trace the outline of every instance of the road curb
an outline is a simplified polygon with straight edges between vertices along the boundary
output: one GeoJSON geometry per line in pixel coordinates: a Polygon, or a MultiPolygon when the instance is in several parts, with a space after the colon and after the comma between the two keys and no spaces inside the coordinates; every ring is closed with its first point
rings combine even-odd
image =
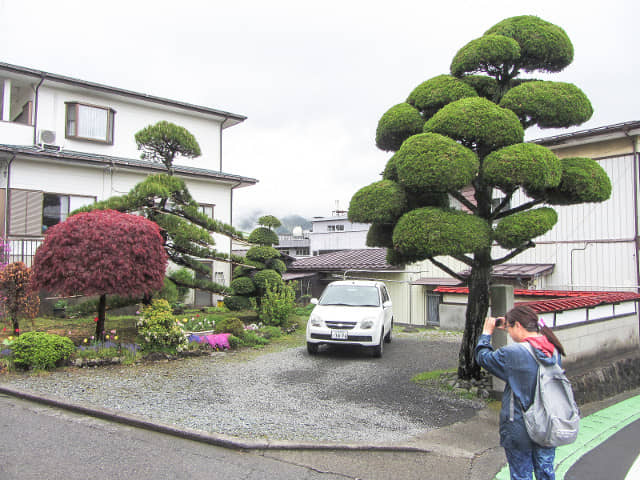
{"type": "Polygon", "coordinates": [[[0,393],[33,402],[97,418],[135,427],[166,434],[185,439],[236,450],[272,450],[365,451],[411,452],[432,453],[434,449],[408,444],[372,444],[350,443],[306,442],[279,440],[261,440],[245,439],[222,434],[215,434],[193,429],[160,423],[134,415],[103,408],[97,408],[63,401],[59,398],[4,386],[0,386],[0,393]]]}

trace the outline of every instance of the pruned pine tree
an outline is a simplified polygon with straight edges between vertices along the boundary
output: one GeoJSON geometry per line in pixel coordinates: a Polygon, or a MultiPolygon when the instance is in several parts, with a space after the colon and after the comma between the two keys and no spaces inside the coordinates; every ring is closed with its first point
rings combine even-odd
{"type": "Polygon", "coordinates": [[[381,180],[359,190],[352,198],[349,209],[350,221],[372,223],[367,241],[370,246],[387,247],[389,263],[404,264],[427,259],[452,276],[468,283],[469,291],[464,335],[459,355],[458,375],[462,378],[479,377],[480,370],[472,355],[488,310],[491,267],[507,261],[535,245],[533,239],[550,230],[558,220],[553,206],[605,201],[611,194],[611,183],[603,169],[590,158],[558,159],[552,151],[536,144],[524,143],[524,129],[536,125],[543,128],[577,126],[592,117],[593,109],[586,95],[572,84],[519,77],[526,72],[560,72],[573,61],[573,46],[564,30],[535,16],[518,16],[503,20],[460,49],[451,63],[450,74],[437,76],[418,85],[409,95],[406,101],[391,108],[380,118],[376,134],[376,144],[382,150],[395,152],[388,162],[381,180]],[[437,256],[450,256],[471,267],[470,278],[462,277],[439,260],[437,256]],[[519,189],[529,198],[525,203],[510,208],[510,199],[519,189]],[[494,242],[509,252],[497,259],[491,254],[494,242]],[[465,208],[456,210],[449,207],[451,197],[465,208]],[[496,191],[502,192],[502,202],[491,202],[496,191]],[[471,190],[473,199],[463,194],[462,190],[471,190]]]}
{"type": "Polygon", "coordinates": [[[168,276],[176,285],[188,288],[194,288],[224,295],[230,295],[229,287],[212,281],[212,269],[200,260],[212,260],[230,263],[245,264],[244,258],[217,251],[212,234],[217,233],[233,239],[243,239],[242,233],[236,230],[232,226],[211,218],[200,211],[198,205],[191,196],[183,180],[163,173],[149,176],[137,185],[127,194],[110,198],[76,210],[72,214],[95,210],[111,209],[131,213],[137,213],[156,223],[161,229],[161,233],[164,239],[164,248],[170,260],[176,265],[185,267],[201,275],[202,278],[184,276],[171,272],[168,276]]]}
{"type": "Polygon", "coordinates": [[[194,136],[185,128],[166,121],[160,121],[153,125],[149,125],[135,134],[135,139],[138,149],[142,151],[141,158],[147,160],[154,162],[162,162],[168,171],[169,175],[173,175],[173,161],[178,155],[188,158],[194,158],[201,155],[200,147],[194,136]]]}

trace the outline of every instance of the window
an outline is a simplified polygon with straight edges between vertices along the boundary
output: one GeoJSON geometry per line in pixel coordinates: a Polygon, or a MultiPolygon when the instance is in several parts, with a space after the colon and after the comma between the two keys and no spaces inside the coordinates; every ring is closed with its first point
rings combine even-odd
{"type": "Polygon", "coordinates": [[[66,103],[66,137],[69,138],[87,140],[107,143],[112,145],[113,139],[114,116],[115,111],[109,108],[82,104],[78,103],[66,103]]]}
{"type": "Polygon", "coordinates": [[[42,200],[42,232],[44,233],[48,228],[65,220],[71,211],[94,202],[96,198],[90,197],[65,195],[45,193],[42,200]]]}
{"type": "Polygon", "coordinates": [[[199,211],[204,214],[210,218],[214,219],[214,209],[215,205],[205,204],[200,204],[199,207],[199,211]]]}
{"type": "Polygon", "coordinates": [[[309,247],[301,247],[295,249],[295,255],[298,256],[309,256],[310,252],[310,251],[309,247]]]}
{"type": "Polygon", "coordinates": [[[327,231],[330,232],[340,231],[344,231],[344,225],[339,224],[337,225],[328,225],[327,227],[327,231]]]}

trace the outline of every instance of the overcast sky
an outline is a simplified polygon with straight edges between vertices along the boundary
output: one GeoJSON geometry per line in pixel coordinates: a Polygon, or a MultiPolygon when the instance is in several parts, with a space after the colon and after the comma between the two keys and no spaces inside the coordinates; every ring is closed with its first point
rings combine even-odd
{"type": "MultiPolygon", "coordinates": [[[[138,0],[98,2],[87,0],[0,0],[0,61],[246,115],[247,121],[224,131],[223,171],[258,178],[258,185],[237,190],[234,199],[236,220],[256,211],[277,215],[298,214],[308,217],[329,215],[337,203],[344,210],[357,189],[377,180],[390,155],[375,148],[375,130],[380,116],[390,107],[405,100],[413,88],[426,79],[447,72],[452,58],[462,46],[505,17],[532,13],[565,29],[575,48],[574,63],[563,72],[546,78],[575,83],[588,95],[596,111],[590,121],[569,131],[640,119],[638,81],[639,68],[637,27],[640,10],[637,0],[442,1],[294,1],[138,0]]],[[[527,131],[528,139],[563,133],[556,130],[527,131]]]]}

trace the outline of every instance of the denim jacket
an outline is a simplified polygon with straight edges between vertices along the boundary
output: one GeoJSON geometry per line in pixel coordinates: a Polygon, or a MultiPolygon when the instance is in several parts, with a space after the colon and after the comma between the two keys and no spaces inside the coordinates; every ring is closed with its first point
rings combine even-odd
{"type": "MultiPolygon", "coordinates": [[[[503,347],[497,350],[492,348],[490,335],[482,334],[475,349],[475,357],[478,364],[494,375],[506,382],[502,398],[502,407],[500,413],[500,444],[506,448],[531,448],[531,442],[525,428],[522,413],[522,406],[526,410],[532,403],[536,385],[538,365],[526,348],[517,342],[503,347]],[[510,419],[511,399],[515,397],[512,422],[510,419]]],[[[552,365],[555,361],[555,356],[559,361],[560,355],[548,357],[541,351],[535,348],[533,350],[542,364],[552,365]]]]}

